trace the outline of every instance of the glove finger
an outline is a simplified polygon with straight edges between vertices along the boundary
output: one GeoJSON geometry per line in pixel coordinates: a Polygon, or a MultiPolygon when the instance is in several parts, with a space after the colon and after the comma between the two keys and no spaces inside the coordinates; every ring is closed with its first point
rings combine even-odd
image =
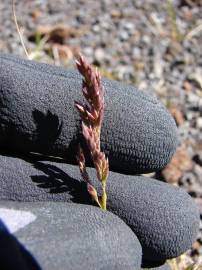
{"type": "MultiPolygon", "coordinates": [[[[51,155],[63,157],[70,163],[74,163],[75,159],[80,131],[80,121],[78,112],[74,107],[74,100],[78,101],[82,99],[81,89],[82,87],[82,80],[80,75],[75,71],[68,71],[61,68],[45,64],[41,64],[30,61],[18,59],[17,57],[0,54],[0,99],[1,103],[0,112],[0,145],[6,149],[15,150],[19,152],[39,152],[47,155],[51,155]]],[[[102,148],[109,158],[110,164],[110,169],[119,172],[123,172],[129,174],[142,173],[154,171],[161,169],[168,163],[175,151],[177,143],[176,126],[172,118],[165,108],[156,98],[137,90],[136,88],[113,81],[103,80],[105,88],[105,110],[103,127],[101,136],[102,148]]]]}
{"type": "MultiPolygon", "coordinates": [[[[199,226],[199,212],[193,200],[186,192],[181,189],[159,181],[141,176],[129,176],[111,172],[110,173],[107,185],[107,197],[108,195],[107,209],[121,218],[133,231],[137,236],[143,248],[143,261],[158,262],[162,263],[166,259],[178,256],[190,248],[192,243],[195,239],[199,226]]],[[[1,156],[0,159],[1,168],[0,189],[0,199],[5,200],[28,201],[62,201],[82,203],[90,204],[90,199],[87,193],[85,183],[80,181],[79,169],[75,166],[66,164],[43,161],[32,161],[32,164],[21,159],[1,156]]],[[[88,170],[95,185],[98,190],[97,183],[93,179],[96,179],[95,170],[90,167],[88,170]]]]}
{"type": "MultiPolygon", "coordinates": [[[[10,234],[6,227],[4,223],[0,220],[0,261],[1,269],[8,270],[14,269],[29,270],[40,270],[40,268],[36,261],[33,257],[23,246],[12,234],[10,234]]],[[[1,205],[0,208],[0,216],[2,219],[1,212],[1,205]]]]}
{"type": "Polygon", "coordinates": [[[154,267],[150,268],[141,268],[144,270],[171,270],[170,265],[169,267],[168,263],[164,263],[164,264],[158,267],[152,268],[154,267]]]}
{"type": "Polygon", "coordinates": [[[15,235],[33,255],[35,257],[42,269],[57,269],[64,270],[68,269],[81,270],[85,269],[94,270],[122,270],[124,269],[129,270],[140,269],[142,252],[141,246],[136,236],[131,230],[123,221],[113,214],[95,207],[76,204],[57,203],[51,202],[26,203],[12,202],[1,202],[0,213],[7,211],[3,216],[4,220],[10,219],[9,214],[12,215],[11,222],[15,223],[18,227],[21,226],[22,218],[18,219],[19,215],[24,216],[28,212],[35,216],[35,220],[33,220],[24,227],[14,233],[15,235]]]}

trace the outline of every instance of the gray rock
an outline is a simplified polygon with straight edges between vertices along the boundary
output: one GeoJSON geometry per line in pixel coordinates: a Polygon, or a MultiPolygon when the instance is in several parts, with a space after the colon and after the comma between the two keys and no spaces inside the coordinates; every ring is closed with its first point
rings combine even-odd
{"type": "Polygon", "coordinates": [[[202,152],[200,151],[198,151],[198,154],[197,152],[193,158],[195,162],[201,166],[202,166],[202,152]]]}
{"type": "Polygon", "coordinates": [[[199,102],[199,98],[200,99],[198,95],[197,97],[197,95],[193,93],[189,93],[187,96],[187,100],[191,106],[197,107],[199,102]]]}
{"type": "MultiPolygon", "coordinates": [[[[141,176],[129,176],[116,173],[110,172],[107,188],[107,192],[108,200],[107,209],[121,218],[133,231],[137,236],[143,248],[143,260],[151,262],[161,262],[169,258],[178,256],[190,248],[192,243],[196,237],[199,225],[199,212],[193,200],[184,190],[162,182],[149,178],[141,176]]],[[[30,159],[26,161],[22,159],[0,156],[0,169],[1,173],[0,184],[0,200],[31,201],[59,201],[74,202],[86,204],[90,204],[91,202],[84,182],[80,181],[79,169],[75,166],[59,163],[30,159]]],[[[94,169],[88,169],[92,179],[96,179],[94,169]]],[[[96,185],[99,193],[98,181],[94,184],[96,185]]]]}
{"type": "Polygon", "coordinates": [[[87,47],[83,49],[84,54],[89,58],[90,57],[92,57],[93,53],[93,49],[91,47],[87,47]]]}
{"type": "MultiPolygon", "coordinates": [[[[81,78],[78,73],[74,71],[70,71],[57,67],[45,64],[41,64],[30,61],[22,60],[14,56],[0,54],[0,144],[1,148],[9,149],[19,152],[38,152],[50,155],[65,157],[69,163],[74,163],[76,154],[80,130],[80,121],[78,113],[74,107],[74,101],[82,100],[81,87],[81,78]]],[[[144,93],[131,86],[126,85],[113,81],[103,80],[106,91],[105,102],[106,106],[103,127],[101,136],[102,148],[109,158],[111,170],[133,174],[155,171],[165,166],[169,161],[175,151],[177,142],[176,127],[174,121],[163,105],[155,98],[144,93]]]]}
{"type": "MultiPolygon", "coordinates": [[[[14,233],[19,240],[32,254],[43,270],[49,269],[74,270],[86,269],[93,270],[121,270],[125,269],[129,270],[140,269],[141,261],[141,246],[136,236],[124,222],[114,215],[108,212],[92,206],[87,206],[76,204],[71,204],[47,202],[31,203],[5,202],[0,202],[0,212],[7,210],[6,215],[3,216],[3,222],[9,220],[14,211],[23,216],[27,212],[36,216],[35,220],[29,223],[19,230],[14,233]]],[[[17,224],[18,220],[11,220],[17,224]]]]}
{"type": "Polygon", "coordinates": [[[126,30],[130,33],[134,30],[135,27],[133,23],[129,22],[125,22],[124,25],[123,25],[126,30]]]}
{"type": "Polygon", "coordinates": [[[125,41],[128,40],[129,36],[128,32],[123,30],[121,30],[119,34],[119,37],[121,41],[125,41]]]}
{"type": "Polygon", "coordinates": [[[196,120],[196,126],[198,129],[202,129],[202,117],[198,117],[196,120]]]}
{"type": "Polygon", "coordinates": [[[105,60],[106,56],[106,55],[105,51],[101,48],[97,48],[95,51],[94,55],[95,59],[97,62],[98,63],[100,64],[101,63],[105,60]]]}
{"type": "Polygon", "coordinates": [[[116,75],[120,80],[129,79],[129,77],[133,75],[134,71],[133,67],[131,66],[123,65],[119,65],[114,71],[114,72],[116,75]]]}
{"type": "Polygon", "coordinates": [[[202,114],[202,98],[201,99],[200,97],[199,102],[198,104],[199,110],[202,114]]]}

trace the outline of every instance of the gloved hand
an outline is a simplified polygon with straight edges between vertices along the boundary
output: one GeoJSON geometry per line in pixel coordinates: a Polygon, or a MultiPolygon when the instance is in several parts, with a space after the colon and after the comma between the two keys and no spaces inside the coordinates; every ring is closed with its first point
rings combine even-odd
{"type": "MultiPolygon", "coordinates": [[[[42,269],[77,270],[90,269],[88,270],[101,269],[139,269],[141,262],[141,246],[136,236],[124,222],[114,215],[107,211],[103,211],[97,207],[87,206],[79,204],[71,204],[48,202],[29,203],[9,202],[1,202],[0,214],[6,222],[12,214],[12,219],[7,223],[8,227],[11,226],[20,242],[34,255],[42,269]],[[21,220],[21,229],[18,228],[19,224],[19,216],[21,220]]],[[[4,247],[0,237],[0,249],[6,248],[12,250],[13,244],[11,247],[9,242],[4,241],[4,247]]],[[[31,268],[8,268],[4,267],[3,269],[23,269],[30,270],[31,268]]],[[[13,252],[12,257],[17,258],[23,253],[17,254],[13,252]]],[[[33,268],[35,270],[39,268],[33,268]]]]}
{"type": "MultiPolygon", "coordinates": [[[[167,259],[178,256],[190,247],[196,236],[199,224],[199,213],[190,196],[182,190],[171,185],[141,176],[128,176],[134,174],[157,171],[166,165],[174,153],[177,143],[176,127],[174,121],[164,107],[157,99],[137,90],[133,87],[116,82],[104,80],[105,92],[105,109],[104,120],[101,137],[102,148],[109,158],[110,172],[107,187],[108,202],[107,209],[121,218],[134,232],[141,243],[143,255],[142,266],[151,266],[161,264],[167,259]]],[[[50,201],[92,204],[84,184],[80,179],[78,166],[70,165],[75,163],[77,145],[80,140],[80,123],[79,116],[74,106],[74,101],[82,99],[81,94],[81,78],[76,71],[67,71],[61,68],[19,59],[13,56],[5,55],[0,55],[0,144],[2,151],[1,161],[0,200],[29,202],[50,201]],[[33,155],[28,152],[37,152],[46,155],[58,156],[64,159],[56,162],[44,160],[43,156],[33,155]]],[[[113,238],[119,228],[109,222],[108,235],[107,242],[101,232],[96,245],[102,245],[98,252],[90,255],[102,257],[108,269],[140,269],[140,259],[141,249],[137,239],[132,242],[128,241],[127,234],[125,241],[121,238],[113,238]],[[114,240],[123,242],[127,251],[132,244],[135,250],[133,258],[127,252],[119,256],[121,250],[115,251],[114,240]],[[117,254],[115,259],[110,260],[109,265],[102,252],[110,242],[113,247],[110,252],[117,254]],[[124,261],[129,261],[127,266],[124,261]]],[[[76,216],[82,206],[76,207],[68,203],[67,217],[70,227],[85,222],[85,217],[79,221],[71,218],[72,213],[76,216]]],[[[86,205],[86,211],[90,211],[89,218],[90,226],[98,228],[95,235],[101,230],[97,224],[102,214],[101,210],[97,209],[92,211],[86,205]],[[99,216],[93,219],[92,215],[99,216]]],[[[23,204],[4,202],[4,207],[25,208],[34,209],[35,203],[23,204]]],[[[48,208],[48,215],[53,215],[48,224],[55,217],[51,210],[58,206],[51,202],[48,208]]],[[[36,253],[33,248],[34,255],[47,266],[41,253],[36,253]]],[[[30,240],[27,233],[22,237],[28,246],[30,240]]],[[[96,172],[91,168],[89,169],[93,181],[96,172]]],[[[48,230],[57,235],[57,228],[53,229],[48,226],[48,230]]],[[[62,203],[60,214],[64,215],[65,207],[62,203]]],[[[97,264],[93,269],[103,269],[96,260],[97,264]]],[[[38,203],[38,211],[45,204],[38,203]]],[[[57,245],[61,244],[60,239],[56,239],[57,245]]],[[[82,239],[82,231],[77,237],[82,239]]],[[[74,269],[79,269],[75,261],[74,269]]],[[[106,213],[106,221],[110,219],[106,213]]],[[[80,260],[84,260],[81,255],[80,260]]]]}
{"type": "MultiPolygon", "coordinates": [[[[9,232],[4,223],[0,220],[0,261],[1,269],[8,270],[15,269],[28,270],[40,270],[39,266],[35,260],[31,255],[15,237],[9,232]]],[[[0,208],[0,213],[2,217],[3,215],[2,208],[0,208]]]]}
{"type": "MultiPolygon", "coordinates": [[[[26,153],[30,151],[63,157],[70,163],[74,162],[77,149],[79,136],[81,129],[80,117],[77,110],[74,107],[74,102],[82,99],[81,89],[82,85],[81,75],[74,71],[68,71],[57,67],[19,59],[13,56],[4,55],[0,55],[0,83],[1,88],[0,97],[1,102],[0,115],[1,126],[0,133],[0,147],[8,150],[26,153]]],[[[106,89],[104,120],[101,137],[102,148],[107,155],[110,161],[110,169],[123,173],[135,174],[149,172],[159,170],[167,164],[176,149],[177,142],[176,127],[173,119],[160,102],[154,97],[147,95],[131,86],[127,86],[114,81],[104,80],[103,82],[106,89]]]]}

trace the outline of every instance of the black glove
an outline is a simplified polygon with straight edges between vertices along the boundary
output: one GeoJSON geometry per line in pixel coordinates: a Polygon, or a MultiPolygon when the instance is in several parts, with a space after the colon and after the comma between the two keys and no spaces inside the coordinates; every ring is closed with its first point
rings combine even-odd
{"type": "MultiPolygon", "coordinates": [[[[116,270],[129,269],[133,270],[140,268],[142,251],[141,246],[136,236],[122,220],[107,211],[103,211],[97,207],[87,206],[79,204],[71,204],[47,202],[40,202],[32,204],[28,203],[6,202],[2,202],[0,207],[6,207],[7,212],[4,216],[4,220],[9,220],[9,209],[11,215],[15,216],[14,210],[21,216],[21,223],[24,221],[25,225],[14,233],[20,241],[25,244],[26,248],[37,258],[37,262],[41,265],[42,269],[77,270],[90,269],[88,270],[103,269],[118,269],[116,270]],[[30,215],[34,216],[35,219],[30,220],[30,215]]],[[[4,252],[5,246],[8,253],[10,245],[10,260],[9,260],[9,252],[6,256],[8,262],[9,261],[20,258],[21,253],[13,252],[13,243],[2,241],[0,237],[0,249],[4,252]]],[[[18,267],[8,268],[3,268],[4,269],[33,269],[31,268],[16,268],[18,267]]],[[[20,222],[13,217],[13,223],[17,225],[20,222]]],[[[6,208],[0,208],[0,214],[1,210],[6,208]]],[[[0,262],[2,257],[0,253],[0,262]]],[[[0,236],[2,234],[0,229],[0,236]]]]}
{"type": "MultiPolygon", "coordinates": [[[[78,113],[74,106],[74,101],[82,98],[81,90],[82,84],[81,76],[75,71],[68,71],[57,67],[19,59],[15,57],[6,55],[0,55],[0,100],[1,104],[0,111],[0,147],[10,151],[27,152],[32,151],[51,155],[64,157],[68,162],[72,163],[75,159],[80,131],[80,118],[78,113]]],[[[176,127],[173,119],[160,102],[154,97],[147,95],[131,86],[124,85],[120,83],[107,80],[103,81],[106,91],[104,120],[101,137],[102,148],[109,158],[110,162],[110,169],[115,171],[133,174],[155,171],[160,169],[166,165],[175,151],[177,143],[176,127]]]]}
{"type": "MultiPolygon", "coordinates": [[[[8,270],[14,269],[29,270],[39,270],[41,269],[35,260],[32,256],[15,237],[11,234],[9,232],[3,222],[0,219],[0,265],[1,269],[8,270]]],[[[2,208],[0,208],[0,213],[2,216],[2,208]]]]}
{"type": "MultiPolygon", "coordinates": [[[[12,56],[1,55],[0,62],[0,143],[4,153],[1,157],[0,200],[11,200],[28,202],[41,201],[63,201],[90,204],[91,202],[84,183],[80,179],[78,167],[63,162],[74,163],[78,141],[80,140],[80,122],[78,114],[74,107],[74,100],[81,100],[81,77],[74,71],[70,72],[60,68],[18,59],[12,56]],[[43,154],[63,157],[67,161],[59,162],[43,161],[41,157],[30,155],[29,152],[38,152],[43,154]],[[9,156],[17,153],[18,157],[9,157],[9,156]]],[[[107,208],[121,218],[133,231],[137,236],[142,246],[143,252],[143,266],[149,266],[161,264],[168,258],[176,257],[188,249],[195,238],[199,224],[199,213],[189,195],[180,189],[159,181],[140,176],[131,176],[110,172],[107,188],[108,202],[107,208]]],[[[159,170],[169,161],[177,145],[176,127],[172,118],[163,106],[154,98],[140,92],[131,86],[126,86],[116,82],[104,81],[106,106],[101,137],[102,143],[102,148],[109,158],[110,169],[121,173],[132,174],[159,170]]],[[[106,269],[119,269],[112,264],[106,269]]],[[[96,226],[96,219],[91,220],[92,227],[96,226]]],[[[139,258],[140,252],[137,248],[137,255],[134,254],[134,258],[139,258]]],[[[91,176],[95,175],[94,169],[89,169],[91,176]]],[[[108,240],[113,242],[113,232],[108,240]]],[[[30,203],[29,208],[34,207],[35,203],[30,203]]]]}

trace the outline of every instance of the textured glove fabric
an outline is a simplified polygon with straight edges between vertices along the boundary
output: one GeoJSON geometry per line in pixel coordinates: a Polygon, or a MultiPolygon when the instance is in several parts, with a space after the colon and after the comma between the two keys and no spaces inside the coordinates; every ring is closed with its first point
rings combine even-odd
{"type": "MultiPolygon", "coordinates": [[[[10,149],[19,152],[38,152],[50,155],[64,157],[70,163],[74,163],[77,149],[78,139],[80,136],[80,123],[78,111],[74,108],[74,101],[82,101],[82,96],[81,92],[82,84],[82,77],[75,71],[70,71],[57,67],[45,64],[36,63],[32,61],[22,60],[16,57],[9,55],[0,54],[0,144],[1,148],[10,149]]],[[[174,121],[163,105],[155,98],[144,93],[131,86],[126,85],[113,81],[103,80],[105,88],[105,111],[103,127],[101,136],[102,148],[109,158],[110,169],[119,172],[133,174],[154,171],[158,170],[166,165],[172,156],[176,148],[177,141],[176,128],[174,121]]]]}
{"type": "MultiPolygon", "coordinates": [[[[77,204],[73,204],[46,202],[30,203],[8,202],[1,202],[0,212],[2,208],[8,210],[25,213],[32,213],[36,218],[31,222],[27,221],[27,225],[14,233],[20,241],[33,255],[43,270],[67,270],[81,270],[85,269],[92,270],[138,270],[141,266],[141,246],[136,236],[126,224],[116,216],[111,213],[102,210],[96,207],[77,204]]],[[[18,225],[19,220],[16,220],[16,225],[18,225]]],[[[0,241],[0,247],[3,245],[0,241]]]]}
{"type": "MultiPolygon", "coordinates": [[[[164,167],[170,160],[177,146],[177,133],[174,121],[163,105],[155,98],[130,86],[113,81],[103,80],[105,88],[105,113],[101,137],[102,149],[109,158],[110,167],[110,171],[107,188],[107,207],[108,211],[104,212],[98,208],[89,205],[93,203],[86,189],[86,183],[81,181],[78,167],[67,163],[74,164],[78,142],[82,142],[80,117],[74,106],[74,101],[84,102],[81,92],[83,78],[75,71],[70,71],[50,65],[23,60],[15,56],[0,54],[0,173],[0,207],[8,210],[29,212],[36,216],[35,220],[14,233],[22,245],[30,251],[43,269],[94,269],[105,270],[140,269],[142,259],[142,267],[161,270],[170,269],[164,263],[166,259],[178,256],[190,248],[196,236],[199,225],[199,212],[190,196],[182,190],[165,183],[141,176],[133,176],[125,175],[156,171],[164,167]],[[51,161],[43,160],[41,156],[29,152],[36,152],[45,155],[60,157],[64,160],[51,161]]],[[[100,195],[100,188],[94,168],[87,168],[93,182],[100,195]]],[[[4,246],[0,238],[0,249],[4,246]]],[[[91,166],[90,159],[86,163],[91,166]]],[[[84,145],[84,151],[88,151],[84,145]]],[[[0,237],[2,231],[0,226],[0,237]]]]}
{"type": "Polygon", "coordinates": [[[161,266],[153,268],[141,268],[144,270],[171,270],[170,265],[169,267],[168,263],[166,263],[161,266]]]}
{"type": "MultiPolygon", "coordinates": [[[[33,257],[16,238],[9,232],[4,223],[0,219],[0,268],[4,270],[11,270],[15,269],[26,270],[39,270],[41,269],[36,261],[33,257]]],[[[0,208],[1,210],[1,205],[0,208]]]]}
{"type": "MultiPolygon", "coordinates": [[[[137,236],[143,248],[143,260],[152,264],[152,262],[162,262],[167,259],[178,256],[190,248],[192,243],[195,239],[199,225],[199,213],[193,200],[186,192],[181,189],[165,183],[156,180],[141,176],[129,176],[116,173],[110,172],[107,188],[108,202],[107,209],[117,215],[130,227],[137,236]]],[[[74,202],[86,204],[91,203],[84,182],[79,181],[80,177],[78,167],[71,165],[30,159],[29,162],[18,158],[13,158],[4,156],[0,156],[1,171],[0,186],[0,200],[31,201],[59,201],[74,202]]],[[[92,180],[96,178],[94,169],[90,168],[88,170],[92,180]]],[[[97,180],[94,184],[97,186],[97,180]]],[[[97,188],[99,193],[99,186],[97,188]]]]}

